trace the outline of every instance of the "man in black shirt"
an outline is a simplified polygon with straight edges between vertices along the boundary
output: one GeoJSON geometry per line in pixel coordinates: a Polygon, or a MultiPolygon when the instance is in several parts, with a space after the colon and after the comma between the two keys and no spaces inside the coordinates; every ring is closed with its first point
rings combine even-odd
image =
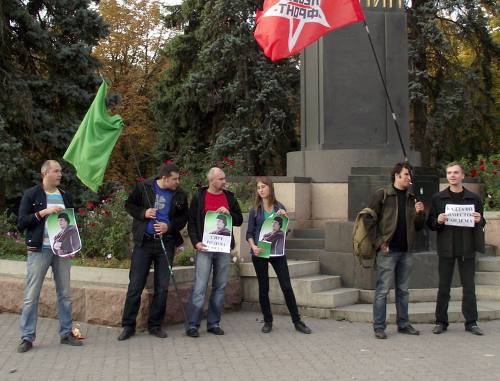
{"type": "Polygon", "coordinates": [[[439,286],[435,311],[436,323],[432,333],[440,334],[447,330],[448,324],[448,317],[447,313],[450,296],[450,289],[455,265],[457,261],[463,291],[462,310],[465,320],[465,329],[475,335],[483,335],[482,331],[477,325],[478,318],[474,279],[475,273],[475,252],[484,252],[484,229],[485,221],[482,216],[483,210],[482,203],[479,197],[475,194],[463,187],[464,171],[463,166],[455,161],[447,165],[446,173],[449,187],[433,196],[431,210],[427,222],[430,229],[437,231],[437,250],[439,258],[439,286]],[[474,227],[454,226],[449,224],[446,208],[448,204],[461,205],[474,205],[472,216],[474,220],[474,227]]]}
{"type": "Polygon", "coordinates": [[[394,278],[395,284],[397,318],[398,332],[417,336],[419,332],[409,323],[408,314],[409,293],[408,289],[412,263],[412,255],[409,251],[414,244],[416,232],[424,226],[425,222],[424,204],[416,201],[414,194],[409,190],[411,184],[410,167],[408,163],[397,163],[391,172],[392,184],[378,190],[371,199],[369,206],[377,216],[375,220],[369,215],[363,220],[365,225],[376,224],[377,226],[374,244],[377,249],[377,279],[373,310],[373,325],[376,339],[386,339],[386,312],[387,296],[394,278]]]}

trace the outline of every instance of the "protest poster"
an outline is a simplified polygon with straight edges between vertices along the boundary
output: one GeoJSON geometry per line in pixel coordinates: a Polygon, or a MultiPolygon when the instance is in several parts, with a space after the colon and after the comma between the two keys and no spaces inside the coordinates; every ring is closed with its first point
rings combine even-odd
{"type": "Polygon", "coordinates": [[[447,204],[445,208],[446,219],[445,224],[446,225],[464,227],[475,227],[474,218],[473,214],[475,211],[474,205],[447,204]]]}
{"type": "Polygon", "coordinates": [[[82,246],[73,208],[67,208],[58,213],[52,214],[47,217],[47,229],[51,248],[54,254],[63,257],[73,257],[79,250],[80,252],[82,246]]]}
{"type": "Polygon", "coordinates": [[[263,223],[260,231],[258,243],[258,247],[262,249],[258,257],[268,258],[271,256],[281,256],[285,254],[285,245],[286,235],[289,219],[283,215],[280,215],[276,213],[272,213],[263,223]]]}
{"type": "Polygon", "coordinates": [[[206,247],[206,251],[230,253],[231,247],[232,220],[231,215],[208,211],[205,217],[203,236],[202,242],[206,247]]]}

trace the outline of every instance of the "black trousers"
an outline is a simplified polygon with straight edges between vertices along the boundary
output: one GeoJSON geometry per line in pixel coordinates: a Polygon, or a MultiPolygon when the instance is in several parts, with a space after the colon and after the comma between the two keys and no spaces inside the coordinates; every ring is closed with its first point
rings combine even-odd
{"type": "Polygon", "coordinates": [[[300,318],[296,301],[290,279],[286,257],[284,256],[270,257],[269,259],[257,257],[252,255],[252,260],[257,276],[259,288],[259,300],[265,323],[266,322],[273,322],[273,317],[271,311],[269,296],[269,287],[268,264],[270,263],[273,267],[275,271],[288,308],[293,322],[298,322],[300,318]]]}
{"type": "MultiPolygon", "coordinates": [[[[167,260],[161,246],[159,239],[153,240],[145,240],[142,247],[135,245],[132,255],[129,277],[130,281],[128,288],[122,320],[122,327],[129,326],[135,328],[137,315],[140,307],[141,299],[141,295],[144,289],[150,269],[152,263],[154,263],[154,295],[149,314],[148,323],[148,328],[160,327],[163,321],[166,310],[167,297],[170,274],[168,267],[167,260]]],[[[171,265],[174,257],[174,239],[165,238],[164,242],[171,265]]]]}
{"type": "Polygon", "coordinates": [[[448,316],[447,311],[450,298],[450,290],[454,269],[455,262],[457,261],[461,283],[463,289],[462,310],[465,320],[465,327],[475,326],[478,318],[474,279],[475,273],[475,257],[470,258],[454,257],[449,258],[439,257],[439,286],[437,298],[435,315],[436,317],[436,324],[441,324],[448,327],[448,316]]]}

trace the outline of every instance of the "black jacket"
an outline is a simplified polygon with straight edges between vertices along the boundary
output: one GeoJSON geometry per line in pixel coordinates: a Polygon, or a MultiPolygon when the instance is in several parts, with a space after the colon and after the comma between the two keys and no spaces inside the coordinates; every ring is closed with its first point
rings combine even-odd
{"type": "MultiPolygon", "coordinates": [[[[472,228],[466,227],[456,227],[438,223],[437,219],[440,214],[445,212],[445,208],[447,204],[455,204],[449,193],[449,187],[433,196],[431,208],[427,222],[428,227],[432,230],[437,231],[437,251],[439,256],[446,257],[451,257],[455,256],[464,257],[474,257],[475,252],[484,252],[484,232],[483,228],[486,222],[482,216],[481,221],[472,228]],[[459,228],[462,232],[462,246],[457,248],[453,252],[453,229],[459,228]]],[[[461,204],[466,205],[474,204],[475,211],[483,214],[483,207],[479,196],[465,188],[464,189],[464,195],[461,204]]]]}
{"type": "MultiPolygon", "coordinates": [[[[202,241],[203,237],[205,214],[205,197],[208,187],[202,187],[192,198],[189,212],[188,233],[193,246],[202,241]]],[[[243,218],[241,210],[237,200],[232,192],[224,190],[228,203],[230,212],[232,219],[232,226],[240,226],[243,222],[243,218]]],[[[234,235],[231,236],[231,249],[235,247],[234,235]]]]}
{"type": "MultiPolygon", "coordinates": [[[[135,188],[128,198],[125,203],[125,209],[133,218],[133,225],[132,229],[135,245],[142,246],[144,237],[149,219],[144,218],[146,209],[153,208],[155,204],[156,196],[154,190],[154,182],[157,178],[148,178],[145,182],[136,184],[135,188]]],[[[188,206],[187,195],[181,188],[177,188],[174,192],[169,213],[169,219],[170,221],[167,233],[164,236],[164,238],[173,238],[176,246],[183,244],[183,239],[180,232],[186,224],[188,219],[188,206]]]]}
{"type": "MultiPolygon", "coordinates": [[[[22,232],[26,231],[26,236],[25,241],[29,251],[39,251],[42,249],[45,224],[47,216],[39,220],[35,214],[35,213],[47,208],[47,201],[46,194],[41,184],[28,188],[23,194],[19,208],[18,219],[18,229],[22,232]]],[[[62,196],[66,208],[73,208],[73,200],[70,194],[59,188],[58,189],[62,196]]]]}

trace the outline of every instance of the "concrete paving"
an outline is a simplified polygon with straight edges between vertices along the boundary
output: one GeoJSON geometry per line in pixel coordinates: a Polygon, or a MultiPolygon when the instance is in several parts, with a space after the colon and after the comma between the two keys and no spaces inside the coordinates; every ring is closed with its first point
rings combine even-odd
{"type": "Polygon", "coordinates": [[[142,332],[125,342],[115,340],[121,329],[80,323],[80,329],[86,338],[84,347],[71,347],[60,344],[57,336],[58,320],[40,318],[35,345],[31,351],[21,354],[15,352],[19,341],[19,315],[0,313],[0,381],[29,380],[265,380],[426,380],[452,381],[469,380],[500,381],[500,321],[481,322],[480,326],[485,332],[485,337],[474,336],[464,330],[462,323],[451,324],[447,333],[438,336],[431,333],[432,325],[426,324],[414,325],[423,333],[419,336],[409,336],[397,333],[395,325],[388,325],[388,340],[375,340],[370,324],[303,317],[314,333],[307,335],[295,332],[288,316],[275,316],[274,329],[270,334],[261,334],[260,314],[252,312],[232,312],[224,315],[221,326],[227,332],[223,337],[206,333],[202,324],[201,337],[197,339],[186,337],[182,325],[167,327],[169,338],[159,339],[142,332]]]}

